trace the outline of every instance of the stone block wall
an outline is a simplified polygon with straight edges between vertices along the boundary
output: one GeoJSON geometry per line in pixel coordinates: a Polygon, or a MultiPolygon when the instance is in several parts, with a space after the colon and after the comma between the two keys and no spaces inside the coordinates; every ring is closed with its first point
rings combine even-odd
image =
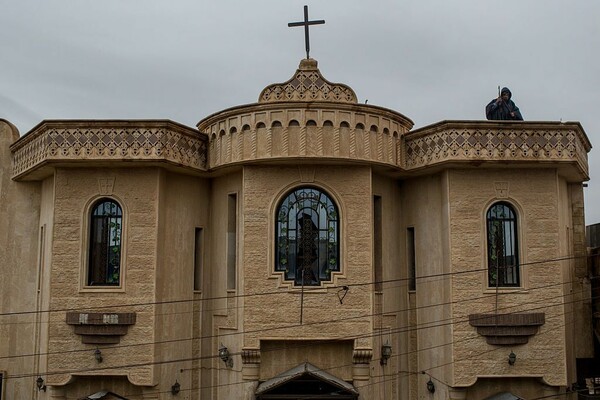
{"type": "MultiPolygon", "coordinates": [[[[341,304],[336,294],[340,285],[353,284],[367,284],[373,280],[372,268],[371,207],[372,201],[370,168],[304,166],[300,167],[244,167],[243,210],[243,289],[246,296],[244,303],[244,347],[262,351],[261,340],[312,340],[355,339],[354,348],[373,349],[372,338],[369,334],[372,329],[372,301],[370,285],[353,287],[341,304]],[[334,275],[332,283],[324,283],[321,288],[310,287],[304,292],[303,321],[300,325],[300,288],[283,280],[280,272],[274,272],[274,248],[275,210],[278,203],[289,190],[303,184],[322,188],[336,201],[341,217],[341,272],[334,275]],[[272,293],[261,297],[259,293],[272,293]]],[[[322,360],[324,369],[340,368],[339,362],[334,360],[322,360]]],[[[285,361],[277,372],[267,365],[261,368],[268,368],[270,373],[282,372],[295,366],[285,361]]],[[[315,350],[309,347],[304,352],[309,359],[315,350]]],[[[352,355],[341,356],[340,360],[346,359],[352,355]]]]}
{"type": "Polygon", "coordinates": [[[156,299],[155,273],[157,260],[158,186],[159,172],[158,168],[136,169],[59,169],[55,171],[54,186],[54,216],[53,239],[51,243],[53,256],[50,268],[50,310],[48,330],[48,352],[47,369],[53,373],[47,380],[49,385],[65,385],[73,373],[85,375],[124,375],[135,385],[154,385],[157,378],[154,373],[155,309],[154,303],[156,299]],[[103,197],[109,197],[117,200],[123,208],[123,238],[121,260],[121,287],[85,287],[85,275],[90,207],[94,201],[103,197]],[[95,360],[93,353],[97,346],[81,343],[81,339],[66,322],[66,311],[95,312],[124,312],[136,314],[136,322],[120,340],[119,346],[107,348],[102,351],[104,360],[100,366],[95,360]],[[109,179],[113,184],[105,186],[105,179],[109,179]],[[127,364],[127,369],[118,368],[127,364]]]}
{"type": "Polygon", "coordinates": [[[559,228],[560,198],[556,171],[551,169],[530,169],[518,171],[504,169],[500,170],[455,170],[449,172],[449,209],[452,276],[447,278],[452,288],[454,379],[455,386],[470,386],[481,376],[538,376],[551,386],[567,386],[566,366],[565,314],[562,270],[566,261],[560,261],[572,254],[560,254],[562,236],[559,228]],[[487,254],[485,216],[488,208],[497,201],[508,201],[517,212],[521,286],[517,288],[489,288],[487,281],[487,254]],[[479,313],[493,314],[497,313],[545,313],[545,322],[526,344],[509,347],[490,345],[468,322],[468,315],[479,313]],[[506,358],[512,350],[517,354],[517,364],[510,366],[506,358]]]}

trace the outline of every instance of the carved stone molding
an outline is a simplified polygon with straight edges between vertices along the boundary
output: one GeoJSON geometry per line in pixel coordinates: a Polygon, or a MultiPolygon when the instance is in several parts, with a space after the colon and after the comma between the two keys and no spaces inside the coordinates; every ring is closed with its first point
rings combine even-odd
{"type": "Polygon", "coordinates": [[[99,194],[104,195],[110,195],[113,193],[115,178],[113,177],[109,177],[111,178],[99,178],[98,180],[99,194]]]}
{"type": "Polygon", "coordinates": [[[244,348],[241,353],[242,363],[245,364],[260,364],[261,360],[261,358],[260,349],[252,348],[244,348]]]}
{"type": "Polygon", "coordinates": [[[300,181],[303,183],[313,183],[315,179],[315,176],[316,170],[314,166],[299,166],[298,168],[300,177],[300,181]]]}
{"type": "Polygon", "coordinates": [[[496,193],[496,197],[499,198],[508,198],[509,194],[509,183],[504,181],[505,182],[494,182],[494,186],[496,193]]]}
{"type": "Polygon", "coordinates": [[[259,102],[296,101],[325,101],[349,103],[357,103],[357,97],[354,91],[346,85],[337,83],[331,83],[324,78],[317,67],[318,63],[313,59],[303,59],[300,63],[299,68],[291,79],[283,83],[273,84],[266,87],[261,93],[259,97],[259,102]]]}
{"type": "Polygon", "coordinates": [[[399,167],[397,150],[400,146],[401,136],[412,126],[411,122],[401,115],[387,110],[365,105],[356,105],[350,108],[345,104],[321,103],[315,106],[316,110],[306,110],[298,107],[297,103],[275,103],[264,105],[250,105],[216,114],[200,122],[199,129],[209,135],[209,168],[216,168],[224,165],[256,160],[276,159],[313,158],[352,160],[382,164],[395,168],[399,167]]]}
{"type": "Polygon", "coordinates": [[[67,312],[66,317],[66,323],[70,325],[74,326],[74,332],[81,336],[82,343],[91,344],[115,344],[120,342],[120,337],[127,334],[129,326],[135,324],[136,320],[136,313],[96,313],[74,312],[67,312]]]}
{"type": "Polygon", "coordinates": [[[370,378],[370,363],[372,359],[373,355],[373,350],[370,348],[354,348],[352,357],[353,367],[352,372],[353,380],[358,381],[368,381],[370,378]]]}
{"type": "Polygon", "coordinates": [[[353,364],[368,364],[371,362],[373,355],[373,350],[369,348],[356,348],[353,352],[353,364]]]}
{"type": "Polygon", "coordinates": [[[437,163],[463,161],[477,162],[496,161],[531,161],[548,162],[565,161],[575,163],[583,177],[587,177],[588,173],[587,153],[591,146],[580,124],[576,123],[533,122],[529,123],[525,122],[509,124],[468,121],[446,121],[411,132],[405,138],[405,168],[410,169],[426,167],[437,163]]]}
{"type": "Polygon", "coordinates": [[[535,335],[538,331],[538,328],[545,323],[545,313],[512,313],[510,314],[473,314],[469,315],[469,321],[470,325],[476,327],[478,333],[486,338],[487,344],[498,345],[511,345],[526,344],[531,336],[535,335]]]}
{"type": "Polygon", "coordinates": [[[202,171],[206,169],[207,154],[206,137],[201,133],[170,121],[48,121],[43,122],[11,146],[13,154],[13,178],[19,177],[49,162],[100,161],[149,161],[165,162],[202,171]]]}

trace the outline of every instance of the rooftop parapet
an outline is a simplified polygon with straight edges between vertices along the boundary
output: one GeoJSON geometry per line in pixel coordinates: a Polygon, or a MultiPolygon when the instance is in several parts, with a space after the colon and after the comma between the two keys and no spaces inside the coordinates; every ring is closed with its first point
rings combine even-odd
{"type": "Polygon", "coordinates": [[[206,136],[193,129],[168,120],[54,120],[42,122],[10,146],[13,155],[12,174],[13,179],[34,180],[42,178],[51,173],[48,167],[54,165],[76,164],[84,162],[91,166],[96,163],[115,162],[121,161],[166,164],[169,168],[182,169],[194,172],[206,171],[206,136]]]}
{"type": "Polygon", "coordinates": [[[591,144],[582,126],[577,122],[467,121],[443,121],[407,133],[403,139],[403,169],[410,171],[422,170],[449,164],[494,165],[511,163],[524,164],[535,167],[539,167],[549,164],[558,165],[560,172],[571,181],[589,181],[589,174],[587,153],[591,150],[591,144]]]}

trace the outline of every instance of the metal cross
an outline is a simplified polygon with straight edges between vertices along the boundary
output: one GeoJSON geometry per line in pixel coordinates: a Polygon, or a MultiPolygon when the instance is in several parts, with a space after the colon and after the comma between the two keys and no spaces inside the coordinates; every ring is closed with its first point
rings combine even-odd
{"type": "Polygon", "coordinates": [[[306,49],[307,59],[309,59],[310,44],[309,43],[309,25],[325,24],[325,20],[319,20],[309,21],[308,16],[308,7],[306,4],[304,7],[304,21],[298,22],[294,22],[288,23],[288,27],[304,26],[305,36],[305,43],[306,49]]]}

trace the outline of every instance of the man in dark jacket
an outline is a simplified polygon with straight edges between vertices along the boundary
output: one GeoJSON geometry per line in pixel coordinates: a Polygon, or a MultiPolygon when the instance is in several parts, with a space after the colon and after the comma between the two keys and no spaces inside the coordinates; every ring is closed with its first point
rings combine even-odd
{"type": "Polygon", "coordinates": [[[498,98],[491,101],[486,107],[486,116],[488,120],[524,120],[519,110],[519,109],[511,99],[512,94],[508,88],[503,87],[498,98]]]}

